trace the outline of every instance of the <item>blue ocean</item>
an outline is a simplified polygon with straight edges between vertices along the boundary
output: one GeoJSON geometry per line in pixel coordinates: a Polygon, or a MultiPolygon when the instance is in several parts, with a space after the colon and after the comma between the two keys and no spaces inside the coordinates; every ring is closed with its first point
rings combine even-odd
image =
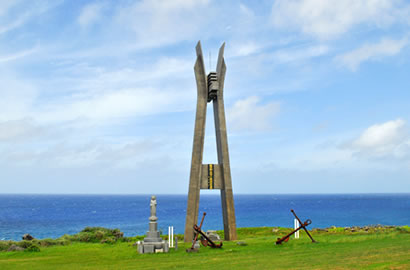
{"type": "MultiPolygon", "coordinates": [[[[0,239],[20,240],[23,234],[28,233],[37,238],[56,238],[66,234],[75,234],[87,226],[100,226],[110,228],[118,228],[128,236],[145,234],[148,229],[149,205],[151,195],[0,195],[0,239]]],[[[333,195],[234,195],[237,227],[277,226],[292,227],[294,218],[289,209],[294,209],[302,221],[309,219],[313,220],[309,228],[323,228],[331,226],[359,226],[380,224],[385,225],[410,225],[410,194],[361,194],[333,195]]],[[[165,234],[170,226],[174,226],[176,233],[183,233],[185,220],[187,195],[157,195],[157,212],[159,227],[165,234]]],[[[200,208],[200,218],[203,212],[207,213],[203,226],[204,230],[217,230],[223,228],[220,195],[201,195],[200,208]]]]}

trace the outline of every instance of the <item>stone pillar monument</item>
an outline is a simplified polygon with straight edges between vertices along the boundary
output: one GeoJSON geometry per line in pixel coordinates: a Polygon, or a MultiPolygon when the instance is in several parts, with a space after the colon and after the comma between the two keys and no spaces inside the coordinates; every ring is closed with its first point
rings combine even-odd
{"type": "Polygon", "coordinates": [[[147,237],[144,238],[144,243],[151,242],[153,243],[158,242],[162,242],[162,240],[160,237],[160,233],[157,229],[157,222],[158,218],[156,216],[156,206],[157,204],[155,195],[151,197],[150,205],[149,230],[147,233],[147,237]]]}
{"type": "Polygon", "coordinates": [[[157,221],[158,219],[156,215],[156,206],[157,204],[155,195],[151,197],[150,205],[149,230],[147,233],[147,235],[142,243],[140,241],[138,244],[138,253],[148,253],[165,252],[169,252],[169,244],[160,237],[160,233],[157,228],[157,221]]]}
{"type": "Polygon", "coordinates": [[[194,68],[197,87],[197,103],[191,166],[186,220],[184,238],[184,242],[191,242],[194,236],[193,225],[197,223],[199,206],[200,189],[220,189],[221,198],[225,240],[237,240],[235,214],[230,166],[226,125],[223,95],[226,67],[223,55],[225,43],[220,47],[217,63],[216,72],[211,72],[206,76],[201,45],[199,41],[196,47],[197,58],[194,68]],[[214,120],[215,124],[218,164],[202,164],[205,133],[205,129],[207,104],[213,102],[214,120]]]}

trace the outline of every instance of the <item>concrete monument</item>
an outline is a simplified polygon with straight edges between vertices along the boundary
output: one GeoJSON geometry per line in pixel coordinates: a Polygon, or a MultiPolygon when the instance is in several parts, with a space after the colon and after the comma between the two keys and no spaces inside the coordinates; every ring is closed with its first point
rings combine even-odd
{"type": "Polygon", "coordinates": [[[169,252],[169,245],[167,241],[161,240],[160,233],[157,228],[157,221],[158,219],[156,215],[156,206],[157,204],[155,195],[151,197],[150,205],[149,230],[146,237],[145,237],[143,242],[139,242],[137,247],[138,253],[148,253],[169,252]]]}
{"type": "Polygon", "coordinates": [[[232,184],[231,177],[225,116],[223,94],[226,67],[223,55],[225,43],[220,47],[217,63],[216,72],[211,72],[206,76],[204,61],[200,42],[197,43],[196,49],[197,59],[194,67],[197,89],[197,103],[191,166],[186,221],[185,225],[184,242],[192,242],[194,235],[193,225],[197,223],[199,206],[200,189],[219,189],[221,196],[225,240],[236,240],[237,236],[232,184]],[[205,129],[207,104],[213,102],[214,119],[215,124],[218,164],[202,164],[205,133],[205,129]]]}

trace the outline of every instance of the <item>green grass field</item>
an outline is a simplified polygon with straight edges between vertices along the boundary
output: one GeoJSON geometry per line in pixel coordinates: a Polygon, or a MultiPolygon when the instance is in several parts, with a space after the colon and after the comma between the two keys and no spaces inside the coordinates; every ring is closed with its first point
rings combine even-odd
{"type": "Polygon", "coordinates": [[[199,253],[186,253],[185,249],[191,246],[180,242],[177,251],[171,249],[170,253],[156,254],[137,254],[136,247],[132,245],[136,238],[130,239],[126,242],[119,241],[113,244],[74,242],[68,244],[45,247],[40,247],[41,252],[0,252],[0,269],[166,269],[410,269],[410,230],[408,226],[396,228],[385,228],[378,230],[360,231],[354,232],[346,231],[342,228],[335,228],[328,231],[313,231],[312,236],[320,243],[312,243],[302,230],[298,240],[292,238],[286,243],[276,246],[274,243],[277,237],[282,236],[291,229],[282,228],[274,234],[271,228],[238,228],[238,241],[245,241],[248,246],[238,246],[235,241],[223,243],[223,249],[214,249],[201,247],[199,253]]]}

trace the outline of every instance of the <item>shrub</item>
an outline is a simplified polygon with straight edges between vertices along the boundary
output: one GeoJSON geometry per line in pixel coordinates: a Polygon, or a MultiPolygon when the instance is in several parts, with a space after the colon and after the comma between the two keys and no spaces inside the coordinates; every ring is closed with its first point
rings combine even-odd
{"type": "Polygon", "coordinates": [[[21,240],[23,241],[16,242],[16,245],[21,247],[25,249],[31,246],[32,246],[33,243],[31,241],[25,240],[21,240]]]}
{"type": "Polygon", "coordinates": [[[342,227],[332,227],[328,229],[328,232],[335,233],[341,233],[345,231],[346,230],[342,227]]]}
{"type": "Polygon", "coordinates": [[[101,243],[106,244],[114,244],[117,240],[113,237],[108,237],[110,238],[106,238],[102,240],[101,239],[101,243]]]}
{"type": "Polygon", "coordinates": [[[62,246],[71,244],[70,243],[70,241],[64,238],[60,238],[58,239],[49,239],[33,240],[33,242],[42,247],[46,247],[51,246],[60,245],[62,246]]]}
{"type": "Polygon", "coordinates": [[[101,227],[87,227],[77,234],[71,236],[65,235],[61,238],[64,239],[72,241],[85,242],[99,243],[97,242],[104,243],[114,243],[118,241],[118,240],[123,241],[127,241],[124,237],[122,232],[118,229],[109,229],[101,227]]]}
{"type": "Polygon", "coordinates": [[[23,251],[28,252],[40,252],[40,250],[39,246],[34,243],[32,243],[23,251]]]}
{"type": "Polygon", "coordinates": [[[401,233],[410,233],[410,226],[406,225],[404,226],[396,227],[396,230],[400,232],[401,233]]]}
{"type": "Polygon", "coordinates": [[[0,241],[0,251],[7,251],[12,244],[15,242],[11,241],[0,241]]]}
{"type": "Polygon", "coordinates": [[[102,231],[100,230],[95,232],[95,237],[100,240],[104,238],[105,233],[102,231]]]}

